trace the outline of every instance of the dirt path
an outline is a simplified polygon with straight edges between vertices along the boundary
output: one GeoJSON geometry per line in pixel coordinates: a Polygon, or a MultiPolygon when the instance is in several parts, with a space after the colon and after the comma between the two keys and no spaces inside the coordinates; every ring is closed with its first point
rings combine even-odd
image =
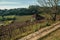
{"type": "Polygon", "coordinates": [[[56,30],[59,28],[60,28],[60,24],[59,26],[60,22],[59,22],[55,24],[54,24],[51,26],[44,28],[43,28],[36,32],[24,37],[20,39],[17,40],[36,40],[43,37],[56,30]]]}

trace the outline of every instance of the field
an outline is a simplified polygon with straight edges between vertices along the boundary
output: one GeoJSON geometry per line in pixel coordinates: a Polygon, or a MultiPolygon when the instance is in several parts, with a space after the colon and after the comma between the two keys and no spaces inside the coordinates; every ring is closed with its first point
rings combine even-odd
{"type": "MultiPolygon", "coordinates": [[[[29,34],[32,33],[42,28],[51,25],[51,23],[54,23],[51,20],[49,24],[48,21],[44,20],[44,22],[41,23],[35,23],[33,22],[33,23],[30,23],[30,26],[29,23],[27,23],[27,26],[23,26],[23,28],[22,31],[19,31],[21,28],[15,30],[15,32],[13,32],[13,34],[10,35],[15,36],[13,35],[15,33],[17,32],[17,34],[19,34],[19,35],[16,36],[16,37],[12,37],[12,39],[16,39],[16,40],[29,34]],[[20,34],[19,33],[20,33],[20,34]]],[[[16,16],[16,19],[15,22],[20,22],[21,23],[21,22],[25,22],[26,20],[30,20],[32,18],[32,15],[29,15],[29,16],[16,16]]],[[[18,24],[18,23],[17,24],[18,24]]]]}
{"type": "Polygon", "coordinates": [[[28,15],[26,16],[16,16],[16,22],[24,22],[31,19],[32,17],[32,15],[28,15]]]}
{"type": "MultiPolygon", "coordinates": [[[[47,26],[50,26],[52,23],[55,23],[52,21],[48,19],[51,18],[50,15],[47,14],[40,14],[46,18],[42,22],[37,22],[37,21],[31,22],[29,21],[29,22],[26,22],[27,20],[34,19],[32,18],[32,15],[28,15],[28,16],[5,16],[6,19],[8,17],[8,19],[10,18],[16,18],[12,24],[10,24],[12,20],[8,20],[3,22],[5,22],[5,24],[8,24],[8,26],[1,27],[3,28],[2,31],[7,29],[8,27],[9,29],[6,31],[3,32],[4,35],[3,35],[4,37],[2,37],[2,40],[8,40],[8,39],[15,40],[19,39],[27,35],[37,31],[40,29],[47,26]],[[5,34],[7,34],[6,36],[5,34]],[[4,28],[4,27],[6,27],[4,28]],[[9,23],[10,22],[10,23],[9,23]],[[9,24],[10,24],[10,25],[9,24]],[[6,29],[5,28],[6,28],[6,29]],[[10,33],[9,32],[10,32],[10,33]],[[5,34],[4,34],[5,33],[5,34]]],[[[5,25],[3,24],[3,25],[5,25]]]]}
{"type": "Polygon", "coordinates": [[[38,40],[60,40],[60,29],[59,29],[55,31],[41,39],[38,40]]]}

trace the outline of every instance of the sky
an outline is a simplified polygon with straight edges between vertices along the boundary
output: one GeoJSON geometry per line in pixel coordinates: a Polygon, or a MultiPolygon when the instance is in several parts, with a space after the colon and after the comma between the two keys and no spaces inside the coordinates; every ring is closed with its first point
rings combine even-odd
{"type": "Polygon", "coordinates": [[[36,5],[37,4],[37,0],[0,0],[0,9],[7,9],[20,8],[26,8],[30,5],[36,5]]]}

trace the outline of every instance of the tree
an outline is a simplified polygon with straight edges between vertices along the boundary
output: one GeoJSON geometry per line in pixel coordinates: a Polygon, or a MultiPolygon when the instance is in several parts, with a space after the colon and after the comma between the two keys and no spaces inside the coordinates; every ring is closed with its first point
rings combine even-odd
{"type": "Polygon", "coordinates": [[[29,7],[29,11],[30,10],[32,14],[39,14],[41,12],[39,10],[40,6],[36,5],[30,5],[29,7]]]}
{"type": "Polygon", "coordinates": [[[45,7],[49,7],[51,12],[53,16],[54,17],[52,17],[54,21],[56,21],[56,17],[58,9],[57,8],[60,3],[59,4],[60,0],[37,0],[40,5],[41,6],[45,8],[45,7]]]}

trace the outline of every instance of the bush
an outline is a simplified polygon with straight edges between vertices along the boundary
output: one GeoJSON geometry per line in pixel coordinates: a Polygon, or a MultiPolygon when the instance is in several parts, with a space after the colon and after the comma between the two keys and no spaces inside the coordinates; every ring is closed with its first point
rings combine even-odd
{"type": "Polygon", "coordinates": [[[16,19],[15,16],[3,16],[5,17],[0,17],[0,21],[12,20],[15,20],[16,19]]]}
{"type": "Polygon", "coordinates": [[[51,24],[50,23],[46,23],[46,26],[50,26],[51,24]]]}
{"type": "Polygon", "coordinates": [[[15,20],[17,18],[13,17],[15,18],[5,18],[5,20],[15,20]]]}

